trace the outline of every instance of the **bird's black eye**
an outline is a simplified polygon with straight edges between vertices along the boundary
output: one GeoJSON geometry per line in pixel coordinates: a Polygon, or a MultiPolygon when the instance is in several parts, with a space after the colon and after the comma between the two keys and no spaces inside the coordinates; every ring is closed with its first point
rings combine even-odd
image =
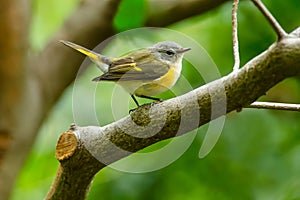
{"type": "Polygon", "coordinates": [[[170,50],[167,50],[166,53],[167,55],[171,56],[175,54],[175,52],[170,50]]]}

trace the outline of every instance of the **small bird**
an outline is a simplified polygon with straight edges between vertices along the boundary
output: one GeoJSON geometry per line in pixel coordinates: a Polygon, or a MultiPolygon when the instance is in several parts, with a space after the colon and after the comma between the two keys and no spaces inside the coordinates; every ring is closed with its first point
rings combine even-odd
{"type": "Polygon", "coordinates": [[[138,108],[140,105],[135,97],[145,98],[157,101],[161,101],[161,99],[152,96],[154,96],[171,88],[176,82],[181,74],[183,54],[191,49],[189,48],[184,48],[174,42],[166,41],[157,43],[150,47],[138,50],[127,55],[117,58],[110,58],[68,41],[59,40],[64,44],[82,53],[90,58],[99,68],[104,74],[93,79],[93,81],[112,81],[117,83],[123,87],[131,96],[138,108]]]}

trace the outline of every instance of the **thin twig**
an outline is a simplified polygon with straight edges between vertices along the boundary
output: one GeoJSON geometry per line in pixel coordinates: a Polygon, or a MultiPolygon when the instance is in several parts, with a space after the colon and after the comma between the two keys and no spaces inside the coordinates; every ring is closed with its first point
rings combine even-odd
{"type": "Polygon", "coordinates": [[[271,13],[265,6],[261,1],[262,0],[252,0],[253,2],[256,6],[262,13],[267,19],[276,33],[278,37],[278,40],[282,39],[283,37],[287,36],[287,33],[285,31],[274,17],[271,13]]]}
{"type": "Polygon", "coordinates": [[[238,26],[237,17],[237,13],[239,0],[234,0],[232,8],[232,32],[233,48],[234,62],[233,71],[235,71],[239,69],[240,65],[239,49],[238,36],[237,30],[238,26]]]}
{"type": "Polygon", "coordinates": [[[255,102],[245,108],[253,108],[266,109],[283,110],[296,111],[300,111],[300,104],[290,104],[284,103],[268,102],[255,102]]]}

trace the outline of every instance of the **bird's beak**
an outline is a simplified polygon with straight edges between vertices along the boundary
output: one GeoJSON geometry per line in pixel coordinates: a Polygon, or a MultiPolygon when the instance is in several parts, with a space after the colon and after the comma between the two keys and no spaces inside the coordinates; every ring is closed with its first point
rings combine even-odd
{"type": "Polygon", "coordinates": [[[182,48],[176,51],[178,53],[184,53],[192,49],[190,48],[182,48]]]}
{"type": "Polygon", "coordinates": [[[89,57],[93,60],[100,60],[98,59],[98,55],[97,53],[90,50],[86,48],[71,42],[63,40],[60,40],[60,42],[67,46],[68,46],[76,50],[89,57]]]}

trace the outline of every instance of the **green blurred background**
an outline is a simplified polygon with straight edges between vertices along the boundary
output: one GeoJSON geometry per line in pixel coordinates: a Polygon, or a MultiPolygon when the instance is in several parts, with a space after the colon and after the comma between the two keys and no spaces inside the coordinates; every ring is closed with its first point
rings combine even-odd
{"type": "MultiPolygon", "coordinates": [[[[205,200],[228,199],[300,199],[300,112],[243,109],[242,112],[229,114],[219,141],[211,153],[203,159],[198,159],[198,154],[207,126],[201,127],[194,141],[187,151],[180,158],[170,165],[158,171],[140,174],[133,174],[116,171],[108,167],[96,175],[92,185],[88,200],[101,199],[120,199],[124,200],[157,199],[171,200],[182,199],[201,199],[205,200]]],[[[22,170],[13,193],[12,199],[34,200],[44,198],[55,176],[58,166],[58,162],[55,158],[55,146],[60,134],[67,129],[74,120],[72,110],[72,99],[73,85],[70,85],[49,115],[42,127],[29,158],[22,170]]],[[[231,2],[203,15],[190,18],[172,25],[167,28],[181,32],[191,37],[202,45],[209,53],[218,67],[222,75],[230,73],[233,64],[231,34],[231,2]]],[[[254,7],[250,1],[241,1],[238,15],[239,23],[239,35],[241,58],[241,64],[245,64],[250,59],[264,50],[276,40],[276,36],[260,12],[254,7]]],[[[32,52],[36,53],[44,47],[50,37],[62,24],[65,18],[75,10],[80,0],[51,1],[35,0],[33,8],[33,21],[31,29],[31,36],[32,52]]],[[[124,0],[115,19],[115,28],[118,32],[143,26],[147,8],[147,2],[140,0],[124,0]]],[[[287,31],[291,31],[300,25],[300,0],[279,1],[265,0],[267,6],[287,31]]],[[[299,78],[290,78],[272,88],[262,100],[285,102],[300,102],[300,89],[299,78]]],[[[111,111],[111,102],[105,97],[110,95],[114,85],[109,83],[103,83],[97,91],[97,112],[100,125],[104,125],[114,121],[111,111]]],[[[86,91],[90,90],[90,83],[82,81],[98,75],[96,67],[90,67],[77,82],[86,91]]],[[[186,66],[183,71],[184,76],[194,88],[204,83],[186,66]]],[[[170,91],[159,96],[165,99],[172,97],[170,91]]],[[[93,124],[87,116],[84,126],[93,124]]],[[[83,104],[90,102],[81,99],[83,104]]]]}

